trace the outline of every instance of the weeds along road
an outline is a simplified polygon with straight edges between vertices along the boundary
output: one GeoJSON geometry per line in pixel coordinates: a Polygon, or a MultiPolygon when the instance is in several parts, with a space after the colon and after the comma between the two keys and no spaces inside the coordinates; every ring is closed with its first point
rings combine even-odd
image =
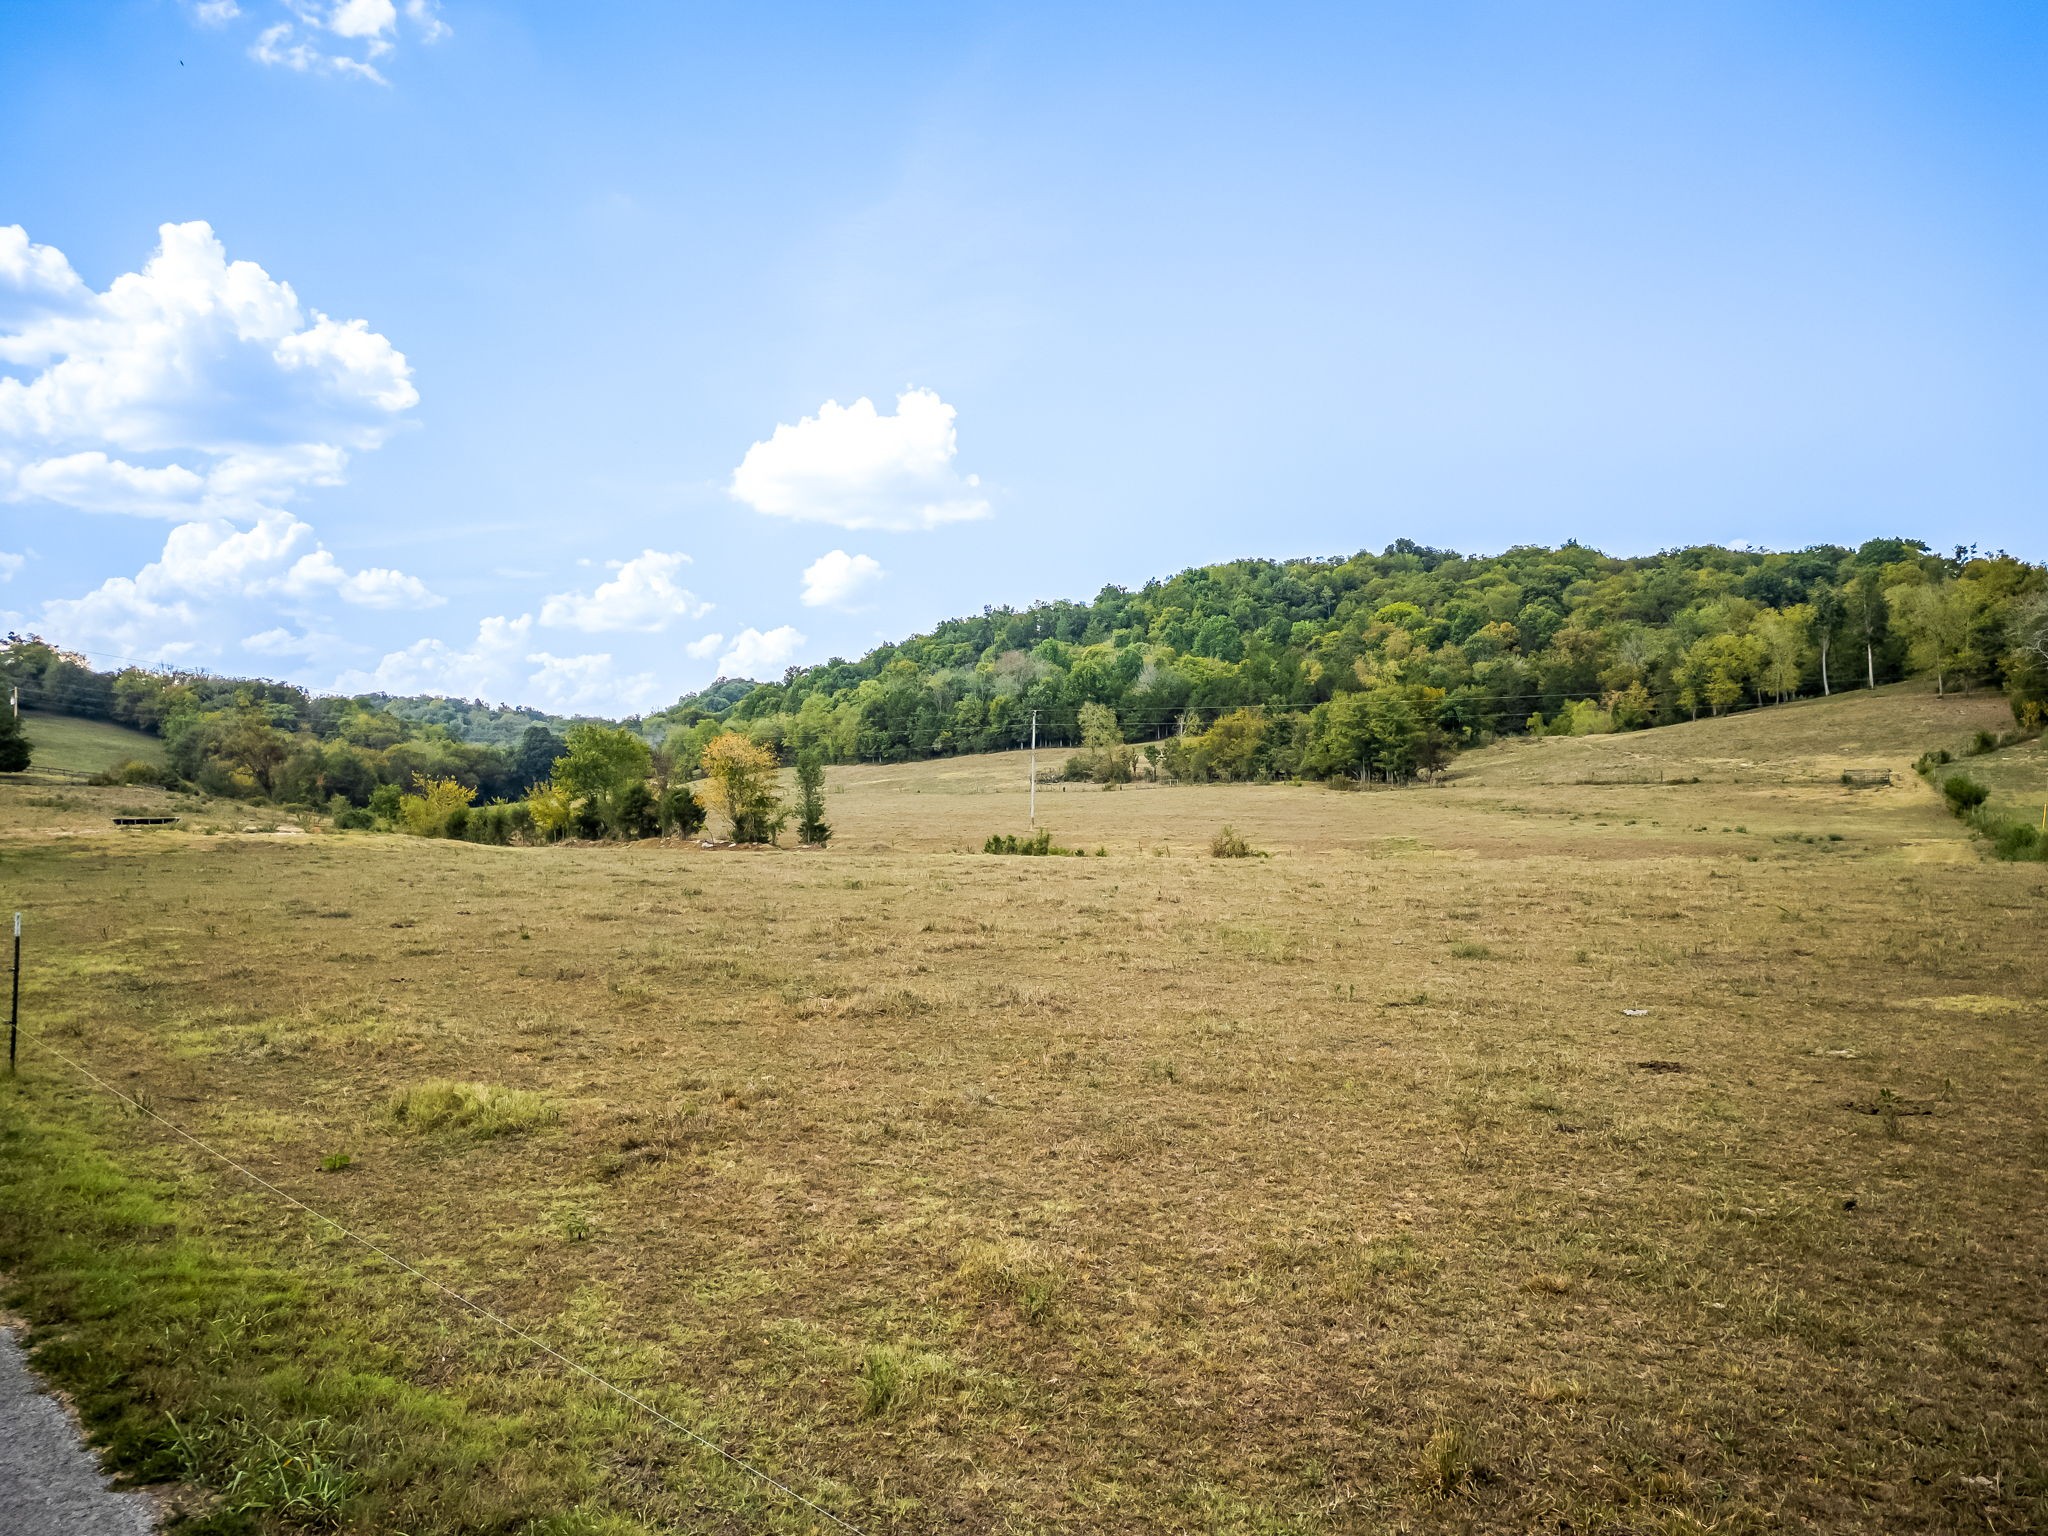
{"type": "Polygon", "coordinates": [[[76,1425],[31,1371],[12,1330],[0,1326],[0,1530],[27,1536],[146,1536],[156,1528],[151,1503],[145,1494],[112,1491],[95,1458],[82,1442],[76,1425]]]}

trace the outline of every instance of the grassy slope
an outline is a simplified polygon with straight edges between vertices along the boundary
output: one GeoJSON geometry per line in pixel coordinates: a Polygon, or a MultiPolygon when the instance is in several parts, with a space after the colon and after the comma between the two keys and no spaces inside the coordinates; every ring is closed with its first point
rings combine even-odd
{"type": "MultiPolygon", "coordinates": [[[[826,1499],[870,1531],[1355,1531],[2031,1529],[2048,1519],[2040,1167],[2048,993],[2034,959],[2042,867],[1987,863],[1923,782],[1845,790],[1837,761],[1903,767],[1957,716],[1911,694],[1843,699],[1633,737],[1499,749],[1448,788],[1354,793],[1292,787],[1040,791],[1040,821],[1107,858],[1022,861],[966,852],[1026,817],[1021,756],[834,772],[829,853],[716,853],[690,848],[507,850],[352,837],[48,837],[0,791],[0,832],[37,925],[27,1001],[37,1027],[255,1167],[826,1499]],[[492,1139],[392,1122],[389,1098],[432,1079],[494,1080],[560,1107],[559,1125],[492,1139]],[[1585,784],[1569,753],[1627,749],[1701,784],[1585,784]],[[1227,864],[1197,854],[1226,819],[1275,857],[1227,864]],[[1831,746],[1826,714],[1856,711],[1855,745],[1831,746]]],[[[598,1531],[608,1511],[669,1531],[805,1529],[797,1516],[186,1152],[146,1121],[111,1114],[33,1047],[23,1084],[0,1099],[0,1254],[60,1376],[88,1388],[97,1421],[149,1466],[163,1409],[199,1426],[198,1475],[291,1492],[276,1444],[311,1419],[334,1507],[376,1529],[598,1531]],[[357,1352],[364,1386],[265,1368],[357,1352]],[[152,1263],[190,1275],[165,1323],[156,1286],[122,1289],[152,1263]],[[111,1235],[106,1214],[148,1172],[147,1206],[111,1235]],[[538,1523],[580,1502],[583,1524],[538,1523]]]]}
{"type": "Polygon", "coordinates": [[[1936,782],[1952,774],[1961,773],[1985,785],[1992,792],[1986,806],[1993,815],[2040,826],[2048,796],[2048,738],[2039,738],[1985,754],[1960,758],[1953,764],[1935,771],[1936,782]]]}
{"type": "Polygon", "coordinates": [[[33,744],[34,755],[30,771],[89,776],[130,758],[160,762],[162,743],[155,737],[123,726],[59,714],[24,711],[23,724],[33,744]]]}
{"type": "Polygon", "coordinates": [[[1958,747],[1980,729],[2011,729],[2012,713],[2003,697],[1991,692],[1938,698],[1929,684],[1911,682],[1868,691],[1856,691],[1645,731],[1572,738],[1517,738],[1460,758],[1449,775],[1454,781],[1487,786],[1654,781],[1698,774],[1704,780],[1733,783],[1824,783],[1848,771],[1899,770],[1932,746],[1958,747]]]}

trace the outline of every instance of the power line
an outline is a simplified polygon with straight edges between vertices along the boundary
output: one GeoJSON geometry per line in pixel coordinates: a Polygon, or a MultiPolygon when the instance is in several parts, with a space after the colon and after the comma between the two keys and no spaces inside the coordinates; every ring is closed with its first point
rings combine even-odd
{"type": "Polygon", "coordinates": [[[558,1363],[656,1419],[753,1478],[853,1536],[866,1536],[862,1529],[765,1471],[557,1350],[538,1337],[436,1279],[266,1179],[233,1158],[206,1143],[151,1108],[117,1088],[49,1043],[40,1032],[22,1031],[25,1035],[78,1073],[137,1112],[165,1127],[178,1137],[398,1269],[552,1358],[558,1363]]]}

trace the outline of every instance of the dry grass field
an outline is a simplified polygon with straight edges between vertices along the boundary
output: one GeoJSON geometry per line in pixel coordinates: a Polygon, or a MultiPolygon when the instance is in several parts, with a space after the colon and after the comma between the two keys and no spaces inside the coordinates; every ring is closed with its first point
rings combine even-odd
{"type": "Polygon", "coordinates": [[[0,897],[30,916],[23,1077],[0,1095],[0,1261],[54,1371],[130,1467],[209,1480],[208,1528],[589,1533],[836,1528],[177,1140],[161,1115],[869,1532],[2021,1532],[2048,1527],[2048,1124],[2047,865],[1992,863],[1907,764],[2000,719],[1998,702],[1886,690],[1622,737],[1522,743],[1467,757],[1439,788],[1041,788],[1039,821],[1087,858],[986,857],[982,838],[1025,826],[1019,756],[833,771],[829,852],[751,852],[672,845],[506,849],[311,831],[215,806],[170,833],[111,834],[104,816],[153,792],[0,790],[0,897]],[[125,1111],[50,1052],[83,1062],[151,1112],[125,1111]],[[1209,858],[1226,821],[1267,857],[1209,858]],[[1845,787],[1848,769],[1894,771],[1891,786],[1845,787]]]}

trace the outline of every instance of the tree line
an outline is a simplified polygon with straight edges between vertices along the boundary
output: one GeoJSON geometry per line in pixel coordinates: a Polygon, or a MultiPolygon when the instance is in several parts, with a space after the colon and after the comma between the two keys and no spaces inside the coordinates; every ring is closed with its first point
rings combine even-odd
{"type": "MultiPolygon", "coordinates": [[[[1242,561],[1191,569],[1133,590],[1107,586],[1091,601],[988,609],[851,660],[793,669],[773,684],[724,679],[662,712],[616,725],[650,754],[642,782],[654,808],[589,810],[583,827],[661,826],[660,796],[701,774],[712,742],[737,733],[778,761],[890,761],[1019,747],[1030,738],[1074,752],[1066,771],[1088,778],[1407,780],[1439,771],[1456,752],[1505,735],[1623,731],[1926,674],[1939,690],[2001,688],[2022,731],[2038,730],[2048,715],[2048,569],[2006,555],[1886,538],[1782,552],[1702,546],[1621,559],[1572,543],[1472,557],[1399,539],[1381,553],[1326,560],[1242,561]]],[[[165,777],[217,794],[362,810],[382,788],[403,797],[419,782],[452,781],[480,804],[522,802],[555,773],[579,724],[479,701],[316,696],[285,683],[133,668],[105,673],[33,637],[8,636],[0,667],[24,704],[126,723],[163,737],[165,777]]]]}
{"type": "Polygon", "coordinates": [[[2048,709],[2048,570],[2001,553],[1935,552],[1916,540],[1884,538],[1784,553],[1702,546],[1624,560],[1575,544],[1473,557],[1399,540],[1382,552],[1338,560],[1242,561],[1184,571],[1134,591],[1108,586],[1090,603],[1052,603],[955,620],[855,661],[833,660],[747,691],[722,720],[771,745],[802,735],[841,761],[883,761],[1023,746],[1035,714],[1039,741],[1080,746],[1067,771],[1110,780],[1133,771],[1195,781],[1285,777],[1405,780],[1439,771],[1456,752],[1502,736],[1634,729],[1928,674],[1939,689],[2003,688],[2023,729],[2038,730],[2048,709]]]}
{"type": "MultiPolygon", "coordinates": [[[[777,754],[741,731],[672,729],[658,745],[633,727],[588,719],[564,726],[528,722],[508,746],[461,739],[450,726],[465,717],[496,733],[526,712],[473,703],[422,721],[432,711],[393,708],[435,701],[315,696],[286,683],[134,668],[106,674],[38,638],[10,635],[0,651],[0,682],[19,691],[22,706],[120,723],[162,738],[162,761],[130,759],[101,775],[108,782],[155,785],[326,811],[343,828],[375,828],[493,843],[693,835],[715,814],[732,842],[775,843],[793,819],[801,842],[824,844],[823,753],[802,740],[793,743],[795,796],[783,803],[777,754]]],[[[0,772],[20,772],[32,763],[32,743],[11,711],[0,711],[0,772]]]]}

